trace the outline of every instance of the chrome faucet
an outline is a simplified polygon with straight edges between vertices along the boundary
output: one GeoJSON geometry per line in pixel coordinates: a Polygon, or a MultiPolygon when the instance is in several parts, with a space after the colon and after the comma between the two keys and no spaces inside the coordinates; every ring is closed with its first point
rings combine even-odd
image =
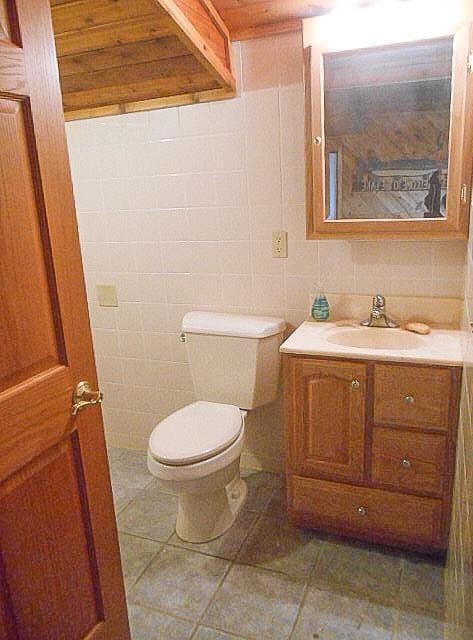
{"type": "Polygon", "coordinates": [[[385,328],[395,328],[399,326],[396,322],[386,316],[385,307],[385,300],[384,296],[378,294],[373,297],[373,304],[370,315],[368,319],[359,323],[363,326],[385,328]]]}

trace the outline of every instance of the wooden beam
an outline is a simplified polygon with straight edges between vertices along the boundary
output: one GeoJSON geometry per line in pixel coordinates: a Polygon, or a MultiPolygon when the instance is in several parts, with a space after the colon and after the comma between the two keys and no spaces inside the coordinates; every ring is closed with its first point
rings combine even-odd
{"type": "Polygon", "coordinates": [[[253,26],[247,27],[239,27],[229,33],[232,41],[239,41],[287,33],[294,32],[302,32],[302,20],[293,18],[282,21],[272,22],[268,22],[253,26]]]}
{"type": "Polygon", "coordinates": [[[180,39],[207,70],[211,76],[218,82],[221,87],[235,90],[236,86],[236,81],[228,65],[224,64],[214,52],[199,31],[176,3],[174,0],[155,0],[166,12],[173,21],[176,35],[180,39]]]}
{"type": "Polygon", "coordinates": [[[110,105],[103,107],[98,107],[87,109],[81,109],[65,112],[65,120],[67,121],[113,115],[180,106],[218,100],[227,99],[234,97],[234,92],[219,88],[216,89],[183,94],[133,102],[110,105]]]}

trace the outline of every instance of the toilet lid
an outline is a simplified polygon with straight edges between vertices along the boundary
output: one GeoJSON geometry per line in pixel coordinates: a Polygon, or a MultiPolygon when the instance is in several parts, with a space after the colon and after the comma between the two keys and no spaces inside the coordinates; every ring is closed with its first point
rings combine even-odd
{"type": "Polygon", "coordinates": [[[182,465],[189,464],[204,460],[219,453],[228,447],[237,439],[241,432],[243,422],[241,413],[239,408],[233,405],[223,404],[201,401],[197,401],[177,411],[166,418],[155,427],[150,437],[149,446],[149,451],[156,460],[169,465],[182,465]]]}

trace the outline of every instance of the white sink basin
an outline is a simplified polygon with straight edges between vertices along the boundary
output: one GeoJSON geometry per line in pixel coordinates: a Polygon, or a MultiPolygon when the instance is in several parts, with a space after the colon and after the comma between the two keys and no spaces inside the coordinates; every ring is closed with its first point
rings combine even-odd
{"type": "Polygon", "coordinates": [[[425,342],[421,336],[412,333],[401,329],[397,329],[366,327],[353,327],[347,328],[342,327],[329,329],[324,337],[327,342],[338,345],[355,348],[407,350],[417,349],[424,346],[425,342]]]}
{"type": "Polygon", "coordinates": [[[462,350],[463,332],[459,330],[434,328],[428,335],[419,335],[399,328],[393,329],[385,328],[361,327],[358,320],[347,319],[336,322],[331,321],[323,322],[305,321],[287,338],[280,348],[283,353],[342,358],[399,362],[413,362],[455,366],[461,366],[463,361],[462,350]]]}

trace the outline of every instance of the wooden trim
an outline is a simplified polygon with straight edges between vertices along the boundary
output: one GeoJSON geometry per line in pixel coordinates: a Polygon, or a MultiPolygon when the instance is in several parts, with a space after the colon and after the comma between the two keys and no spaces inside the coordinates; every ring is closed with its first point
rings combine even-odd
{"type": "Polygon", "coordinates": [[[454,238],[465,238],[468,230],[468,208],[472,167],[473,127],[469,115],[473,101],[473,76],[466,71],[466,55],[473,42],[473,26],[467,25],[454,34],[454,47],[452,73],[452,95],[449,143],[449,169],[447,195],[447,218],[435,219],[430,218],[397,220],[381,219],[327,220],[325,216],[325,156],[323,106],[323,54],[329,51],[328,47],[313,45],[304,49],[306,109],[311,109],[306,116],[306,183],[307,205],[307,239],[330,238],[403,238],[415,236],[425,238],[445,237],[454,238]],[[462,184],[466,184],[467,196],[464,202],[459,201],[462,184]],[[323,142],[316,146],[312,140],[319,136],[323,142]]]}
{"type": "Polygon", "coordinates": [[[224,89],[215,89],[192,93],[188,93],[172,96],[132,102],[128,102],[98,107],[92,108],[67,111],[64,114],[65,121],[69,121],[113,115],[180,106],[191,104],[228,99],[235,96],[235,91],[224,89]]]}
{"type": "Polygon", "coordinates": [[[281,21],[260,24],[255,26],[241,27],[230,31],[230,39],[233,41],[239,41],[257,38],[272,36],[280,34],[296,32],[302,32],[302,20],[299,18],[289,18],[281,21]]]}
{"type": "MultiPolygon", "coordinates": [[[[177,36],[196,57],[210,74],[218,82],[221,87],[236,91],[236,81],[229,67],[225,66],[219,57],[211,50],[206,41],[195,26],[193,25],[181,9],[175,4],[174,0],[153,0],[163,8],[173,21],[175,26],[174,31],[177,36]]],[[[207,0],[200,0],[206,13],[210,16],[216,28],[222,35],[224,41],[228,40],[228,31],[221,20],[216,21],[214,15],[209,13],[207,0]]]]}

